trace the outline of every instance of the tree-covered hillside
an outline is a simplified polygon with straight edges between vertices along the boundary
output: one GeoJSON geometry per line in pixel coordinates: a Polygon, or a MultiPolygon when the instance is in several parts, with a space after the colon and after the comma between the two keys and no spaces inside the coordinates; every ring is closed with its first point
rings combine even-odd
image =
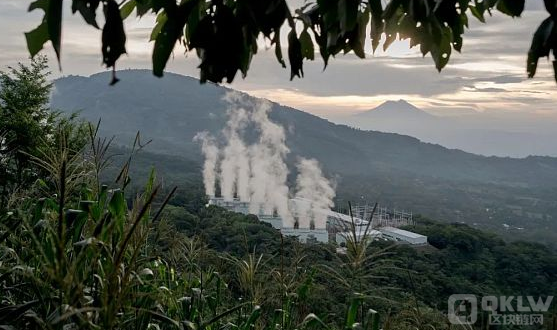
{"type": "MultiPolygon", "coordinates": [[[[321,163],[327,176],[337,183],[337,202],[342,206],[349,200],[372,203],[376,201],[392,208],[404,209],[436,219],[452,222],[463,222],[496,232],[512,239],[521,238],[554,244],[557,225],[557,159],[549,157],[530,157],[519,159],[480,156],[421,142],[413,138],[401,135],[359,130],[333,123],[298,110],[274,104],[269,117],[286,129],[286,143],[290,150],[287,158],[291,171],[298,156],[315,158],[321,163]]],[[[67,112],[80,111],[81,116],[93,122],[101,120],[100,133],[105,136],[116,136],[115,145],[130,146],[139,130],[143,141],[154,140],[142,151],[146,166],[141,171],[146,174],[152,164],[157,164],[161,175],[169,182],[183,183],[181,177],[193,178],[200,175],[202,158],[199,144],[192,139],[198,132],[206,130],[223,140],[221,131],[225,125],[228,105],[221,99],[229,89],[210,84],[200,85],[196,79],[168,73],[163,80],[152,77],[149,72],[140,70],[120,71],[124,80],[116,86],[107,86],[105,74],[94,75],[88,78],[71,76],[57,80],[51,101],[53,107],[67,112]]],[[[296,179],[291,175],[289,179],[292,183],[296,179]]],[[[142,167],[142,163],[136,165],[137,170],[142,167]]]]}
{"type": "MultiPolygon", "coordinates": [[[[407,229],[427,235],[430,246],[419,248],[379,241],[371,243],[370,254],[377,256],[375,261],[378,266],[369,270],[371,276],[365,283],[363,290],[374,294],[373,306],[383,314],[392,313],[392,317],[397,318],[406,313],[419,313],[413,307],[422,308],[422,315],[415,314],[413,322],[424,322],[429,318],[441,317],[442,313],[446,313],[447,301],[450,295],[457,293],[475,294],[479,297],[492,295],[499,296],[532,296],[545,298],[557,293],[557,258],[555,251],[542,244],[521,241],[506,243],[499,237],[461,224],[447,224],[419,217],[417,224],[407,229]]],[[[320,316],[325,319],[333,318],[338,309],[338,304],[349,299],[347,290],[327,272],[331,269],[342,269],[342,259],[329,244],[297,245],[292,239],[286,238],[282,244],[280,234],[269,225],[258,221],[256,217],[232,213],[216,207],[195,209],[175,203],[167,208],[168,220],[189,236],[200,236],[208,247],[220,253],[230,253],[236,256],[246,255],[254,251],[274,256],[266,259],[265,267],[280,267],[281,256],[291,257],[301,252],[304,256],[303,266],[318,269],[317,278],[310,292],[311,306],[319,306],[320,316]]],[[[443,320],[437,320],[437,329],[442,328],[443,320]]],[[[547,314],[546,322],[550,323],[551,314],[547,314]]],[[[412,315],[407,315],[407,323],[412,315]]]]}
{"type": "MultiPolygon", "coordinates": [[[[301,155],[318,159],[333,174],[337,173],[341,175],[388,174],[419,176],[442,179],[460,180],[516,186],[557,186],[557,159],[546,157],[533,157],[518,159],[479,156],[456,150],[450,150],[437,145],[422,143],[417,139],[402,135],[359,130],[336,124],[296,109],[274,104],[269,117],[287,130],[287,144],[291,151],[290,158],[301,155]]],[[[141,132],[144,140],[153,139],[151,152],[176,155],[195,160],[200,154],[200,145],[192,140],[199,131],[206,130],[215,135],[219,135],[227,120],[226,110],[230,107],[223,98],[230,89],[211,84],[200,85],[198,79],[169,73],[163,80],[152,77],[147,70],[126,70],[119,73],[127,80],[116,86],[106,86],[106,73],[86,77],[72,76],[56,80],[51,103],[53,107],[68,112],[80,111],[81,115],[92,122],[102,119],[101,132],[119,137],[118,144],[129,146],[137,132],[141,132]]]]}

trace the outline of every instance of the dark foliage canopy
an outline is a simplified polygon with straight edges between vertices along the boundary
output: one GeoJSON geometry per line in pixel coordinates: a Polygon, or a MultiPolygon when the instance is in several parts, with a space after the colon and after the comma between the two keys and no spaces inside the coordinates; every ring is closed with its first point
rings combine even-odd
{"type": "MultiPolygon", "coordinates": [[[[381,38],[385,36],[383,48],[387,49],[397,38],[410,40],[411,47],[419,46],[423,55],[430,54],[438,71],[448,63],[452,50],[461,51],[464,31],[468,26],[469,15],[484,23],[484,16],[496,10],[512,17],[520,16],[524,8],[525,0],[371,0],[324,0],[306,1],[302,7],[292,11],[285,0],[126,0],[119,3],[114,0],[72,0],[72,10],[81,14],[87,24],[100,29],[96,18],[99,7],[103,7],[105,22],[102,28],[102,52],[103,62],[108,67],[114,67],[119,57],[126,52],[125,44],[126,38],[123,22],[135,10],[139,17],[152,13],[157,15],[156,24],[152,31],[150,40],[154,42],[152,57],[153,73],[161,77],[167,62],[176,44],[180,44],[188,51],[195,51],[201,62],[199,66],[201,81],[232,82],[239,70],[244,78],[248,72],[251,60],[259,49],[258,40],[262,35],[274,48],[278,62],[286,68],[282,52],[280,33],[287,30],[287,56],[292,77],[303,77],[303,60],[313,60],[316,47],[326,66],[331,56],[352,51],[359,57],[363,59],[365,41],[369,36],[374,51],[379,47],[381,38]],[[287,29],[281,28],[287,23],[287,29]]],[[[50,40],[60,60],[63,0],[34,0],[28,10],[42,9],[45,13],[42,23],[26,35],[29,52],[32,56],[38,53],[46,42],[50,40]]],[[[542,22],[534,35],[531,48],[528,54],[527,71],[530,78],[535,75],[538,59],[542,57],[557,56],[557,0],[543,0],[550,16],[542,22]]],[[[553,61],[553,65],[557,76],[557,61],[553,61]]]]}

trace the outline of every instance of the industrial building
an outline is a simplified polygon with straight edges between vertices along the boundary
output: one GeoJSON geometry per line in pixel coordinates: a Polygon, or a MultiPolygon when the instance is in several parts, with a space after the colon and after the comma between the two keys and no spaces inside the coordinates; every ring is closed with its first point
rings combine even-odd
{"type": "MultiPolygon", "coordinates": [[[[291,236],[296,236],[300,241],[305,242],[310,241],[327,242],[331,241],[330,236],[331,228],[337,224],[351,221],[350,216],[329,210],[320,209],[315,211],[321,217],[326,219],[326,225],[322,228],[310,226],[306,228],[302,227],[295,227],[285,223],[281,217],[275,212],[269,214],[261,209],[258,215],[259,220],[270,224],[275,228],[280,230],[284,235],[291,236]]],[[[228,201],[221,197],[213,197],[209,199],[209,205],[219,206],[231,211],[244,214],[249,214],[249,202],[243,202],[236,198],[231,201],[228,201]]],[[[289,207],[297,223],[310,223],[310,221],[299,221],[300,212],[309,202],[299,198],[289,200],[289,207]]],[[[364,222],[358,218],[354,220],[359,224],[364,222]]]]}
{"type": "MultiPolygon", "coordinates": [[[[357,229],[355,230],[356,238],[359,241],[363,239],[365,234],[366,236],[374,240],[377,239],[382,238],[382,234],[379,230],[369,229],[366,234],[364,227],[359,226],[361,227],[356,227],[357,229]]],[[[353,237],[354,233],[355,232],[346,231],[342,231],[344,232],[337,232],[335,235],[335,242],[340,245],[347,242],[346,241],[348,237],[353,237]]]]}
{"type": "MultiPolygon", "coordinates": [[[[367,229],[367,234],[374,239],[386,239],[401,243],[416,245],[427,244],[427,237],[419,234],[397,228],[395,227],[413,224],[412,214],[404,211],[389,211],[385,208],[377,208],[375,214],[370,206],[354,206],[352,216],[327,209],[312,209],[312,216],[327,220],[320,221],[318,226],[310,225],[297,226],[297,224],[314,224],[313,220],[301,219],[305,214],[302,210],[308,207],[310,202],[302,199],[298,198],[288,200],[288,206],[294,219],[294,227],[291,223],[287,223],[275,212],[267,212],[260,210],[257,215],[260,220],[270,224],[284,235],[297,237],[302,242],[335,242],[339,244],[345,243],[347,235],[353,235],[351,226],[353,225],[358,239],[362,237],[367,229]],[[370,217],[373,212],[372,224],[368,226],[368,220],[363,220],[370,217]]],[[[220,197],[210,197],[208,205],[219,206],[231,211],[246,214],[250,214],[250,203],[234,199],[230,201],[220,197]]]]}
{"type": "Polygon", "coordinates": [[[405,243],[413,245],[423,245],[427,244],[427,236],[408,231],[393,227],[381,227],[377,229],[382,233],[383,237],[396,242],[405,243]]]}

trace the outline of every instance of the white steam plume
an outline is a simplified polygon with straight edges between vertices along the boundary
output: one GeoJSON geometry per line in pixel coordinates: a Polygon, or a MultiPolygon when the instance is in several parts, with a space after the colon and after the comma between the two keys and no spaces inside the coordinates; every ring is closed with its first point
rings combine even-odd
{"type": "Polygon", "coordinates": [[[228,112],[229,119],[223,133],[228,142],[223,151],[223,158],[221,164],[220,182],[222,197],[226,200],[232,200],[235,196],[235,192],[241,201],[249,201],[250,193],[249,187],[250,171],[248,154],[248,150],[243,140],[241,135],[243,131],[248,123],[248,113],[243,109],[229,109],[228,112]]]}
{"type": "Polygon", "coordinates": [[[203,168],[203,180],[205,188],[206,195],[211,196],[215,196],[216,173],[217,165],[219,154],[219,150],[216,144],[214,139],[207,131],[197,133],[199,134],[195,134],[194,141],[200,141],[202,144],[202,152],[205,156],[205,160],[203,168]]]}
{"type": "Polygon", "coordinates": [[[295,197],[301,200],[297,205],[297,211],[300,219],[299,228],[307,228],[311,227],[310,221],[313,221],[313,225],[318,229],[326,227],[327,215],[319,211],[329,209],[334,206],[333,198],[335,197],[335,191],[329,180],[324,177],[318,162],[314,159],[310,159],[300,158],[297,165],[298,171],[296,192],[295,197]]]}
{"type": "MultiPolygon", "coordinates": [[[[232,200],[237,196],[241,201],[248,202],[250,213],[271,215],[276,212],[282,219],[284,227],[294,227],[294,222],[289,203],[289,190],[287,184],[288,169],[285,160],[289,150],[286,144],[286,136],[284,128],[269,119],[270,103],[262,100],[251,100],[239,93],[232,92],[227,94],[224,99],[230,104],[227,123],[222,133],[227,142],[220,153],[214,139],[205,132],[197,135],[195,139],[203,142],[202,150],[206,158],[203,173],[207,195],[214,196],[216,179],[218,178],[222,197],[226,200],[232,200]],[[244,135],[248,130],[257,134],[257,138],[252,145],[247,145],[244,135]]],[[[300,158],[298,165],[297,187],[295,195],[299,202],[295,203],[300,228],[309,228],[313,226],[319,229],[326,228],[326,214],[322,211],[332,207],[335,194],[330,182],[324,177],[317,160],[300,158]]]]}
{"type": "Polygon", "coordinates": [[[250,161],[252,172],[250,184],[251,188],[251,195],[250,212],[257,212],[262,209],[268,214],[272,213],[275,210],[285,223],[292,223],[292,218],[288,205],[288,199],[289,199],[287,182],[288,169],[285,162],[285,158],[289,150],[285,144],[286,137],[283,127],[273,122],[269,119],[268,114],[271,108],[270,103],[266,101],[257,101],[252,108],[251,119],[260,134],[259,141],[250,147],[250,161]]]}

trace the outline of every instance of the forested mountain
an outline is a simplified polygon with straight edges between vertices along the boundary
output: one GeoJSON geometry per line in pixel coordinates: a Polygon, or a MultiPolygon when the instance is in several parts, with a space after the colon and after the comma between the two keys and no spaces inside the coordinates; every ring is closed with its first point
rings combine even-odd
{"type": "MultiPolygon", "coordinates": [[[[286,128],[290,162],[300,155],[319,159],[328,176],[336,181],[338,202],[345,203],[349,200],[377,201],[387,206],[408,209],[414,212],[451,222],[461,221],[507,233],[511,236],[526,237],[551,242],[557,215],[557,159],[548,157],[530,157],[519,159],[480,156],[427,143],[402,135],[359,130],[336,124],[298,110],[274,104],[270,118],[286,128]]],[[[121,82],[112,87],[107,85],[108,73],[84,77],[71,76],[57,80],[51,102],[53,107],[66,111],[81,111],[82,116],[92,121],[102,118],[101,131],[107,135],[118,135],[117,144],[130,145],[137,131],[141,131],[143,140],[154,139],[144,157],[155,163],[162,163],[156,154],[172,155],[173,169],[161,174],[171,181],[177,172],[184,176],[184,171],[199,171],[200,167],[192,166],[179,167],[177,163],[199,164],[201,160],[199,145],[192,140],[199,131],[207,130],[218,135],[226,120],[226,106],[222,98],[228,89],[214,85],[200,85],[197,79],[168,73],[162,81],[153,77],[149,71],[129,70],[118,72],[121,82]]]]}

